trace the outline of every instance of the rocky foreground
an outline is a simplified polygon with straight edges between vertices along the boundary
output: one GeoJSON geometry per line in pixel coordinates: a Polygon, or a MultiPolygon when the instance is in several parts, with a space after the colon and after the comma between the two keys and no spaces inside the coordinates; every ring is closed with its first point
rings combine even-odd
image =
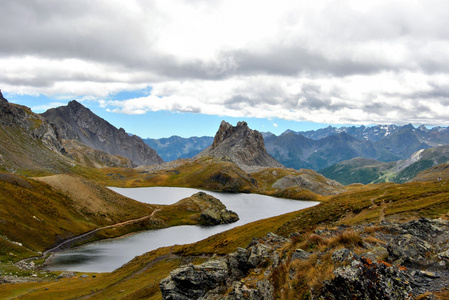
{"type": "Polygon", "coordinates": [[[346,226],[318,229],[311,233],[295,233],[288,239],[270,233],[262,239],[254,239],[246,249],[240,248],[235,252],[217,259],[211,259],[199,265],[189,264],[174,270],[159,284],[164,299],[306,299],[414,299],[419,296],[423,299],[435,299],[435,295],[441,299],[449,296],[443,289],[449,285],[449,221],[422,218],[402,224],[383,221],[378,225],[371,224],[350,227],[346,226]]]}

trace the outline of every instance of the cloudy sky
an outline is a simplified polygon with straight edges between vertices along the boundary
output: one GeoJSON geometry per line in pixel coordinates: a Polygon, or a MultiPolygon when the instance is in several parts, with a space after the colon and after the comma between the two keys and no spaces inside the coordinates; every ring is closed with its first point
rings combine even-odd
{"type": "Polygon", "coordinates": [[[404,124],[449,125],[449,3],[444,0],[408,1],[390,0],[342,0],[328,1],[278,0],[274,1],[218,0],[76,0],[22,0],[1,2],[2,27],[0,31],[0,88],[10,101],[27,105],[38,113],[76,98],[113,124],[143,137],[214,135],[222,118],[235,124],[237,120],[247,120],[250,126],[261,131],[280,133],[286,129],[301,130],[332,124],[404,124]]]}

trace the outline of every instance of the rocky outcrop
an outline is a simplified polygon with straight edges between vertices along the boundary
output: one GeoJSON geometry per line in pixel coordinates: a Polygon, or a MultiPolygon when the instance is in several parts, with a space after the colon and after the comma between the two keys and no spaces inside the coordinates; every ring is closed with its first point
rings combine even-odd
{"type": "Polygon", "coordinates": [[[330,229],[318,229],[311,233],[294,233],[291,240],[270,233],[264,238],[254,239],[246,249],[240,248],[235,252],[223,257],[211,260],[199,265],[187,265],[173,271],[160,283],[163,299],[272,299],[282,295],[287,298],[310,299],[415,299],[421,295],[428,295],[431,300],[433,293],[444,290],[449,284],[449,221],[422,218],[402,224],[398,223],[383,222],[379,225],[372,224],[352,226],[341,226],[330,229]],[[329,275],[324,276],[317,283],[316,274],[329,271],[329,275]],[[306,274],[315,274],[311,279],[306,274]]]}
{"type": "Polygon", "coordinates": [[[272,299],[273,295],[273,286],[266,278],[259,280],[255,286],[250,286],[242,280],[250,271],[261,272],[261,266],[268,263],[271,265],[270,270],[279,264],[280,258],[276,250],[287,242],[287,240],[270,232],[267,236],[261,239],[254,239],[246,249],[242,248],[237,249],[237,251],[218,259],[212,259],[199,265],[190,264],[172,271],[169,276],[162,280],[160,284],[163,299],[174,299],[178,300],[189,299],[220,299],[226,294],[226,299],[272,299]]]}
{"type": "Polygon", "coordinates": [[[226,209],[207,209],[201,213],[200,218],[200,224],[207,226],[208,226],[231,223],[238,221],[239,219],[238,215],[234,212],[230,211],[226,209]]]}
{"type": "Polygon", "coordinates": [[[5,99],[1,91],[1,88],[0,91],[0,102],[8,102],[7,99],[5,99]]]}
{"type": "Polygon", "coordinates": [[[234,212],[230,210],[227,210],[225,205],[218,199],[214,197],[203,192],[199,192],[189,197],[178,201],[175,205],[184,207],[187,211],[201,211],[201,213],[197,216],[192,217],[196,219],[200,225],[206,226],[210,226],[222,224],[232,223],[238,221],[239,219],[238,215],[234,212]]]}
{"type": "Polygon", "coordinates": [[[412,294],[412,288],[405,272],[398,267],[385,262],[373,261],[368,258],[356,254],[352,251],[344,248],[334,252],[332,256],[333,262],[338,266],[333,272],[335,277],[331,280],[325,283],[320,295],[319,299],[351,300],[354,299],[413,299],[412,294]]]}
{"type": "Polygon", "coordinates": [[[295,187],[304,188],[314,192],[318,194],[324,195],[337,194],[343,191],[342,185],[335,181],[327,178],[323,176],[312,170],[302,169],[297,172],[300,174],[294,174],[285,176],[277,180],[271,187],[282,190],[295,187]]]}
{"type": "Polygon", "coordinates": [[[55,172],[66,171],[71,163],[69,158],[65,156],[66,152],[53,125],[39,115],[34,113],[27,107],[10,103],[1,94],[0,99],[0,138],[2,142],[0,144],[0,168],[12,173],[22,170],[36,170],[39,172],[55,172]]]}
{"type": "Polygon", "coordinates": [[[226,157],[248,173],[266,167],[283,167],[283,165],[270,156],[266,151],[262,134],[255,130],[251,130],[248,126],[246,122],[238,122],[237,126],[233,126],[223,120],[215,136],[212,145],[200,153],[197,157],[206,156],[211,156],[219,158],[226,157]]]}
{"type": "Polygon", "coordinates": [[[140,137],[128,135],[123,128],[118,129],[105,120],[96,115],[77,101],[73,100],[66,106],[51,109],[42,114],[45,118],[54,123],[60,138],[76,140],[91,148],[105,152],[112,155],[119,155],[128,158],[136,165],[148,165],[159,164],[163,162],[155,150],[145,144],[140,137]]]}
{"type": "MultiPolygon", "coordinates": [[[[51,150],[61,153],[64,153],[64,149],[60,143],[55,128],[42,117],[32,112],[29,108],[22,106],[11,104],[5,99],[3,98],[5,100],[0,102],[0,125],[3,127],[8,126],[15,127],[24,131],[32,138],[40,140],[51,150]]],[[[0,98],[4,97],[2,94],[0,98]]]]}

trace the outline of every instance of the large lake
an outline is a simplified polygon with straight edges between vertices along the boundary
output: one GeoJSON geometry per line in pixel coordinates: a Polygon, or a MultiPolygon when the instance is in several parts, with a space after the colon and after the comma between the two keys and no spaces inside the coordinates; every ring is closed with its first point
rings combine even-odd
{"type": "MultiPolygon", "coordinates": [[[[210,227],[194,226],[180,226],[163,229],[145,231],[118,238],[99,241],[66,251],[57,253],[48,263],[48,270],[66,270],[82,272],[109,272],[114,270],[139,255],[158,248],[178,244],[186,244],[199,241],[217,233],[254,221],[302,209],[316,205],[319,202],[289,200],[254,194],[233,194],[204,191],[222,201],[225,206],[239,215],[240,220],[235,223],[210,227]]],[[[147,188],[110,188],[116,192],[128,197],[142,202],[154,204],[172,204],[201,190],[186,188],[162,187],[151,187],[147,188]]]]}

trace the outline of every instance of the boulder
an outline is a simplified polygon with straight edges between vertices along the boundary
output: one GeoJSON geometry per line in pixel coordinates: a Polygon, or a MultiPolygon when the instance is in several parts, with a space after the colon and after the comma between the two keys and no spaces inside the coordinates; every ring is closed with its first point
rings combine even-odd
{"type": "Polygon", "coordinates": [[[292,255],[292,261],[295,260],[299,259],[300,260],[307,260],[311,254],[310,253],[305,251],[301,249],[296,249],[294,253],[292,255]]]}
{"type": "Polygon", "coordinates": [[[213,259],[199,265],[190,264],[172,271],[169,276],[164,279],[160,282],[160,287],[163,299],[221,299],[225,293],[228,299],[272,299],[273,295],[273,285],[266,279],[258,281],[255,288],[246,286],[241,280],[252,270],[267,262],[271,262],[274,268],[279,262],[279,255],[275,250],[285,244],[287,240],[270,232],[266,237],[259,239],[254,239],[247,249],[239,248],[234,252],[224,257],[217,259],[213,259]]]}
{"type": "Polygon", "coordinates": [[[342,266],[338,266],[333,272],[335,277],[331,280],[325,281],[319,299],[336,299],[340,300],[365,299],[413,299],[411,295],[412,288],[404,272],[397,267],[381,261],[372,261],[364,257],[360,257],[348,249],[341,249],[334,252],[332,256],[332,260],[339,263],[344,262],[349,264],[342,266]]]}

